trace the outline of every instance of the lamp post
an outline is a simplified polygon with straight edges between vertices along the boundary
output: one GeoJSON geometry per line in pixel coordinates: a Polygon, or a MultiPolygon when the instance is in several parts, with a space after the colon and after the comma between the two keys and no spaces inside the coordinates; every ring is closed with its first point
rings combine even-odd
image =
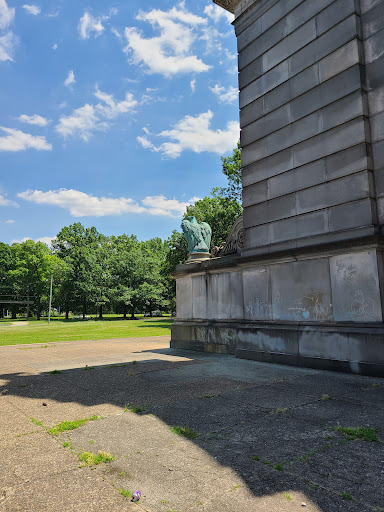
{"type": "Polygon", "coordinates": [[[50,292],[49,307],[48,324],[50,324],[51,309],[52,297],[52,292],[53,280],[53,276],[51,273],[50,288],[50,292]]]}

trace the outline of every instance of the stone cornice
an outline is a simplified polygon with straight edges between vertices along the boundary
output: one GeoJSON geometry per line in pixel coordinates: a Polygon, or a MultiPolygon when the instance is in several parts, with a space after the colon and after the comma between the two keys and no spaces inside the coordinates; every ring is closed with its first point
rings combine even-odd
{"type": "Polygon", "coordinates": [[[240,0],[213,0],[213,2],[232,13],[234,13],[236,5],[240,3],[242,1],[240,0]]]}

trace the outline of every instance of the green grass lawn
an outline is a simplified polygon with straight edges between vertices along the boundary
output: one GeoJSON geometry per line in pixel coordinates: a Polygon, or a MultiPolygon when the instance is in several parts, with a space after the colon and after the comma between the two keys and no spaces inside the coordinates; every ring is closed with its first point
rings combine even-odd
{"type": "Polygon", "coordinates": [[[170,335],[170,329],[173,319],[169,317],[155,318],[139,318],[136,320],[128,320],[118,319],[114,316],[103,320],[90,320],[86,321],[78,320],[51,319],[51,323],[49,325],[46,318],[39,321],[30,320],[26,326],[24,320],[18,320],[17,325],[13,326],[10,319],[2,319],[0,322],[0,346],[7,345],[41,343],[81,340],[91,340],[117,338],[140,337],[153,336],[170,335]]]}

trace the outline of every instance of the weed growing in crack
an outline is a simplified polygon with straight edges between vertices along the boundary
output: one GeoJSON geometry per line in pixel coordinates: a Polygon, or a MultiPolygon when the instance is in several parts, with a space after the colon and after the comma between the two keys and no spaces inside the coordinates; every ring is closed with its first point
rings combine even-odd
{"type": "Polygon", "coordinates": [[[42,422],[37,420],[38,419],[32,418],[30,418],[31,422],[32,422],[37,425],[39,426],[43,426],[42,422]]]}
{"type": "Polygon", "coordinates": [[[379,442],[377,435],[378,430],[380,429],[361,427],[346,427],[336,426],[332,429],[342,433],[346,436],[347,440],[353,440],[358,439],[369,442],[379,442]]]}
{"type": "Polygon", "coordinates": [[[342,499],[348,500],[352,500],[353,499],[350,493],[346,491],[344,492],[342,492],[341,495],[342,499]]]}
{"type": "Polygon", "coordinates": [[[323,394],[321,398],[322,401],[327,401],[332,399],[332,397],[331,396],[327,394],[323,394]]]}
{"type": "Polygon", "coordinates": [[[124,412],[132,412],[138,414],[145,411],[146,410],[142,407],[138,406],[131,406],[128,404],[126,404],[124,410],[124,412]]]}
{"type": "Polygon", "coordinates": [[[76,429],[89,422],[90,421],[94,421],[100,418],[96,415],[92,416],[92,417],[74,421],[66,421],[62,422],[48,430],[49,433],[56,436],[60,433],[76,429]]]}
{"type": "Polygon", "coordinates": [[[172,432],[178,435],[183,436],[189,439],[194,439],[196,438],[200,435],[195,431],[186,426],[187,427],[180,427],[176,426],[174,427],[170,427],[172,432]]]}
{"type": "Polygon", "coordinates": [[[123,488],[119,490],[120,494],[125,497],[128,498],[132,498],[133,494],[129,489],[123,489],[123,488]]]}
{"type": "Polygon", "coordinates": [[[83,462],[85,466],[98,465],[98,464],[107,463],[112,461],[116,458],[110,454],[111,453],[99,451],[97,455],[91,452],[85,451],[79,454],[79,460],[83,462]]]}
{"type": "Polygon", "coordinates": [[[59,370],[53,370],[48,373],[51,375],[60,374],[63,372],[59,370]]]}

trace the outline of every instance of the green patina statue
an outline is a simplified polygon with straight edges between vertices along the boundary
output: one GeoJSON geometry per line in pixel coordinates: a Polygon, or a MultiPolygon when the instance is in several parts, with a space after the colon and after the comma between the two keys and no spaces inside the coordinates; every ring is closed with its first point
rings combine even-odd
{"type": "Polygon", "coordinates": [[[187,241],[189,254],[200,253],[209,253],[210,248],[211,236],[212,232],[211,228],[207,223],[203,222],[199,224],[194,216],[190,216],[187,220],[182,220],[181,226],[187,241]]]}

